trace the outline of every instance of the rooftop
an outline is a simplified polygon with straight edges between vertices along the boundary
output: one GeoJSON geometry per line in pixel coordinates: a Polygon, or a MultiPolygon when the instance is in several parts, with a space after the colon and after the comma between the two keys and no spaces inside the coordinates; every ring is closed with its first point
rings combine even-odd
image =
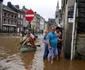
{"type": "Polygon", "coordinates": [[[3,9],[10,12],[18,14],[16,13],[18,12],[16,12],[7,6],[3,5],[3,9]]]}

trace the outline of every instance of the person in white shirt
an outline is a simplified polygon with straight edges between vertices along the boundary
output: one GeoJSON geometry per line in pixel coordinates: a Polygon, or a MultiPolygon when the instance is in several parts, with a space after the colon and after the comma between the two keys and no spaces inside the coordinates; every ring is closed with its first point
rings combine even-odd
{"type": "Polygon", "coordinates": [[[46,37],[48,33],[48,30],[45,29],[43,35],[42,36],[42,40],[44,44],[44,52],[43,59],[46,59],[48,55],[48,46],[46,37]]]}

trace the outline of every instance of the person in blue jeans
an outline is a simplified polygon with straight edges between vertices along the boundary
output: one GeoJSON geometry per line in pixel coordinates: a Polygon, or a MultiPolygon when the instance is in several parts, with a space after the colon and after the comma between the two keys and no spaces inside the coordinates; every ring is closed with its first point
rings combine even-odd
{"type": "Polygon", "coordinates": [[[45,28],[43,36],[42,35],[42,39],[44,44],[44,52],[43,59],[46,59],[48,55],[48,51],[49,53],[48,48],[47,40],[46,37],[48,32],[45,28]]]}
{"type": "Polygon", "coordinates": [[[53,54],[55,58],[56,56],[58,59],[58,48],[57,50],[58,41],[57,34],[55,32],[55,28],[57,27],[53,26],[51,27],[51,31],[52,32],[48,33],[47,38],[48,47],[49,51],[48,56],[48,61],[51,61],[53,54]]]}

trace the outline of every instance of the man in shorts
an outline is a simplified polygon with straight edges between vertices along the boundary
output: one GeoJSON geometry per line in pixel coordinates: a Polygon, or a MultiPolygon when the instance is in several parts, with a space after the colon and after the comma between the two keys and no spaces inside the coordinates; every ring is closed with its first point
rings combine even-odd
{"type": "Polygon", "coordinates": [[[53,26],[51,28],[51,32],[48,33],[47,38],[48,50],[49,50],[48,57],[48,61],[52,61],[50,60],[54,58],[51,57],[53,56],[57,57],[58,55],[58,49],[57,48],[58,40],[57,36],[55,32],[56,28],[57,27],[53,26]]]}

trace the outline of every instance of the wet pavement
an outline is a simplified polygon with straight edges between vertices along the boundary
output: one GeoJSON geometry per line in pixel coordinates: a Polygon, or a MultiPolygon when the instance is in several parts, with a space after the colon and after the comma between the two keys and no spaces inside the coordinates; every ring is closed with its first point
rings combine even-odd
{"type": "MultiPolygon", "coordinates": [[[[18,38],[20,37],[0,37],[0,70],[85,70],[85,60],[75,60],[71,61],[66,59],[63,58],[65,57],[61,57],[61,59],[57,61],[58,60],[54,60],[53,64],[49,63],[47,60],[43,60],[43,53],[44,49],[43,44],[41,41],[40,39],[40,41],[41,47],[37,47],[37,50],[34,52],[29,52],[21,54],[19,50],[19,46],[16,45],[18,44],[20,39],[18,38]]],[[[41,38],[41,35],[38,37],[41,38]]]]}

